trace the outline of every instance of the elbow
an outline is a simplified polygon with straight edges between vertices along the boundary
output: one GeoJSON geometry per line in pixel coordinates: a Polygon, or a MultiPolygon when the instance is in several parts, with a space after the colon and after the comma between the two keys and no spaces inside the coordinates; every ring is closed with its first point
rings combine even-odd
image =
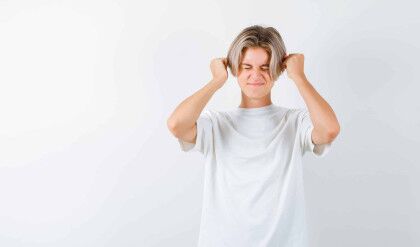
{"type": "Polygon", "coordinates": [[[331,142],[332,141],[337,137],[340,132],[340,126],[338,123],[337,125],[329,129],[328,134],[328,138],[331,142]]]}
{"type": "Polygon", "coordinates": [[[167,126],[167,127],[172,134],[176,136],[176,122],[170,118],[168,118],[166,122],[167,126]]]}
{"type": "Polygon", "coordinates": [[[174,137],[179,138],[185,133],[185,128],[176,121],[172,119],[169,118],[167,121],[167,127],[174,137]]]}

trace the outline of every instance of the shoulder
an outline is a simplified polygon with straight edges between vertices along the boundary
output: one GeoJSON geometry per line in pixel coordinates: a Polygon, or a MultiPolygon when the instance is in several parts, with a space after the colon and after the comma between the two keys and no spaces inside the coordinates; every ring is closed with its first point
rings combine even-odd
{"type": "Polygon", "coordinates": [[[308,109],[301,107],[303,108],[299,108],[293,107],[295,108],[286,108],[287,110],[286,114],[290,116],[291,117],[299,118],[304,116],[309,113],[308,109]]]}
{"type": "Polygon", "coordinates": [[[202,111],[202,114],[211,118],[215,120],[222,120],[228,118],[232,115],[232,111],[228,110],[222,110],[210,109],[206,109],[202,111]]]}
{"type": "Polygon", "coordinates": [[[304,124],[310,121],[310,115],[308,109],[303,107],[299,108],[296,107],[290,108],[285,107],[285,117],[287,122],[292,125],[298,128],[304,123],[304,124]]]}
{"type": "Polygon", "coordinates": [[[285,108],[289,110],[287,111],[291,113],[289,114],[297,114],[302,112],[308,109],[304,108],[300,108],[294,107],[292,108],[285,108]]]}
{"type": "Polygon", "coordinates": [[[219,123],[217,122],[222,122],[226,119],[227,119],[229,114],[223,111],[211,109],[204,109],[201,113],[199,118],[204,119],[208,122],[214,124],[219,123]]]}

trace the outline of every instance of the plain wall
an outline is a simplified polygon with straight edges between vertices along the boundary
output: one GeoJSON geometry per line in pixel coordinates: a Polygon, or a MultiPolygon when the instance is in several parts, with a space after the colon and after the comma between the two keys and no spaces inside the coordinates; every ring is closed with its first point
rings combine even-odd
{"type": "MultiPolygon", "coordinates": [[[[197,246],[202,198],[204,158],[198,153],[184,153],[166,126],[166,119],[181,101],[201,88],[211,79],[210,62],[212,58],[225,56],[234,37],[246,26],[257,24],[274,27],[282,34],[288,53],[303,53],[305,57],[305,73],[313,86],[333,108],[340,122],[341,130],[328,155],[323,158],[304,155],[304,180],[311,247],[362,246],[420,246],[420,150],[420,110],[418,73],[420,46],[418,3],[411,1],[325,1],[166,1],[0,1],[0,246],[61,246],[197,246]]],[[[305,107],[304,102],[293,82],[282,74],[272,92],[273,103],[289,107],[305,107]]],[[[240,87],[230,73],[228,81],[212,98],[206,108],[221,110],[237,107],[240,102],[240,87]]]]}

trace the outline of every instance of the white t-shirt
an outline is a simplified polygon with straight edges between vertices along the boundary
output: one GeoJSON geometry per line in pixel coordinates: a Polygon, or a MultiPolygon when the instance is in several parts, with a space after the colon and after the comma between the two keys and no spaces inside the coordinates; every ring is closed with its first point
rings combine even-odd
{"type": "Polygon", "coordinates": [[[293,247],[308,247],[305,211],[304,191],[302,177],[302,156],[308,151],[321,158],[329,151],[331,144],[314,145],[311,138],[313,127],[308,110],[304,108],[287,108],[272,104],[256,108],[236,108],[226,111],[203,110],[197,121],[197,133],[196,144],[183,141],[178,139],[182,151],[187,152],[193,150],[201,152],[205,157],[203,203],[198,246],[203,247],[293,247]]]}

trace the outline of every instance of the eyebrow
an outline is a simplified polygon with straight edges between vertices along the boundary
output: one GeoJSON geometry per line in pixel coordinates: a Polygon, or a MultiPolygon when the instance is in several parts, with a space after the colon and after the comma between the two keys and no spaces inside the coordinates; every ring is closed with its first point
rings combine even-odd
{"type": "MultiPolygon", "coordinates": [[[[252,65],[250,64],[245,63],[241,63],[241,65],[247,65],[252,67],[252,65]]],[[[262,67],[265,66],[269,66],[269,64],[265,64],[261,65],[262,67]]]]}

